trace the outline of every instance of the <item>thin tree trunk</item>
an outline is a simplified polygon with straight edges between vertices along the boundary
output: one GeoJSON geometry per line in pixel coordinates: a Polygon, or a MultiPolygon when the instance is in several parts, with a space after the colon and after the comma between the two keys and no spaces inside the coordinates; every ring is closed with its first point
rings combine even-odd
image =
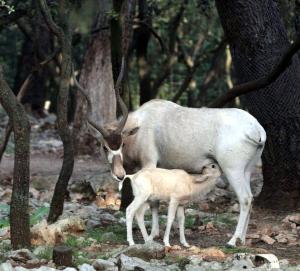
{"type": "MultiPolygon", "coordinates": [[[[101,6],[101,10],[96,19],[94,28],[99,28],[103,29],[92,36],[87,48],[82,67],[79,81],[90,97],[92,102],[92,116],[95,121],[102,125],[116,120],[116,99],[114,89],[114,85],[111,60],[110,35],[109,28],[105,28],[109,25],[107,15],[110,5],[109,1],[105,0],[101,6]]],[[[86,117],[86,103],[80,92],[77,96],[77,106],[74,123],[74,134],[77,147],[76,150],[77,153],[94,153],[98,149],[96,140],[93,136],[89,135],[89,130],[85,123],[86,117]]]]}
{"type": "Polygon", "coordinates": [[[15,136],[15,155],[14,162],[13,185],[11,203],[10,218],[11,242],[13,249],[24,247],[30,247],[30,235],[29,212],[28,208],[29,198],[29,180],[30,172],[29,174],[30,152],[30,125],[27,116],[23,107],[7,84],[3,77],[2,71],[2,67],[0,67],[0,101],[9,116],[10,120],[11,120],[15,136]]]}
{"type": "MultiPolygon", "coordinates": [[[[114,83],[115,85],[120,72],[122,55],[123,55],[122,48],[122,28],[121,24],[124,24],[124,21],[121,15],[122,15],[123,4],[127,2],[127,0],[113,0],[113,10],[118,16],[112,18],[110,23],[111,31],[110,40],[111,38],[111,59],[114,83]]],[[[130,95],[129,91],[130,91],[128,83],[128,76],[127,71],[125,77],[122,83],[122,91],[121,96],[123,100],[129,109],[130,103],[130,95]]],[[[126,67],[126,71],[129,70],[126,67]]]]}
{"type": "Polygon", "coordinates": [[[54,22],[49,9],[45,1],[46,0],[39,0],[40,7],[45,20],[49,28],[58,38],[61,48],[61,73],[58,97],[57,102],[57,122],[58,132],[63,143],[64,151],[63,162],[57,183],[56,184],[50,207],[48,218],[48,222],[55,222],[63,212],[64,201],[67,190],[68,183],[73,171],[74,163],[74,158],[73,139],[71,131],[68,124],[68,103],[70,83],[72,72],[72,35],[69,23],[68,24],[69,12],[69,6],[68,1],[64,0],[60,1],[60,4],[58,8],[58,15],[61,26],[59,26],[54,22]]]}
{"type": "MultiPolygon", "coordinates": [[[[290,66],[278,77],[276,81],[258,91],[250,93],[245,96],[245,102],[251,114],[255,116],[264,127],[268,137],[263,157],[264,186],[258,202],[262,207],[279,208],[288,208],[293,209],[300,204],[300,148],[300,105],[300,69],[298,57],[294,57],[290,66]]],[[[221,21],[230,45],[237,83],[248,82],[266,76],[284,53],[290,44],[284,27],[273,0],[257,0],[241,1],[217,0],[216,2],[221,21]]]]}

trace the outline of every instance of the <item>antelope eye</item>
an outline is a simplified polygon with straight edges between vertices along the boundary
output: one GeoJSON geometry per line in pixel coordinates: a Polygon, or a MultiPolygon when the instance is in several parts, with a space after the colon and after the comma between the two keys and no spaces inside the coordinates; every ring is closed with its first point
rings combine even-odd
{"type": "Polygon", "coordinates": [[[215,168],[215,165],[212,165],[212,168],[215,168]]]}
{"type": "Polygon", "coordinates": [[[107,153],[108,149],[106,145],[105,145],[103,145],[104,152],[105,150],[107,153]]]}

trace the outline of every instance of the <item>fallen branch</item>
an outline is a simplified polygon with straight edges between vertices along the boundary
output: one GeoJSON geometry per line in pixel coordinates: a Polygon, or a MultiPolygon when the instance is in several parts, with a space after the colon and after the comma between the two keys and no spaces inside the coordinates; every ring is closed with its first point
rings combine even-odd
{"type": "Polygon", "coordinates": [[[208,107],[221,107],[230,101],[237,97],[263,88],[269,85],[277,79],[286,69],[290,65],[292,57],[295,55],[300,48],[300,38],[298,38],[286,51],[283,55],[278,63],[267,76],[262,78],[238,85],[232,88],[225,94],[221,96],[209,104],[208,107]]]}

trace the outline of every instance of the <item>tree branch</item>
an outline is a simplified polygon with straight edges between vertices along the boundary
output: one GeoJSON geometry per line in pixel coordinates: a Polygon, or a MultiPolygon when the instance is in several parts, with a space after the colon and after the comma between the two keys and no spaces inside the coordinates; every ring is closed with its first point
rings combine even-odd
{"type": "Polygon", "coordinates": [[[291,63],[292,58],[297,52],[300,48],[300,38],[298,38],[286,51],[283,55],[278,63],[267,76],[262,78],[238,85],[227,91],[227,93],[221,96],[214,101],[209,104],[208,107],[221,107],[230,101],[237,97],[248,93],[254,91],[261,89],[269,85],[275,81],[286,69],[291,63]]]}
{"type": "Polygon", "coordinates": [[[60,27],[55,23],[53,19],[49,8],[45,0],[39,0],[40,9],[41,9],[43,16],[51,32],[52,30],[53,34],[60,38],[64,35],[64,33],[61,27],[60,27]]]}

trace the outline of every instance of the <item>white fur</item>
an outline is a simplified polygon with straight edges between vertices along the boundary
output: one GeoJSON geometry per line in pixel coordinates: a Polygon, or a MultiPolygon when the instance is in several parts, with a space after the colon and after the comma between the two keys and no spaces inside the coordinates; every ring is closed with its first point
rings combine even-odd
{"type": "Polygon", "coordinates": [[[134,245],[132,234],[132,222],[135,215],[136,219],[145,241],[153,239],[153,236],[148,236],[144,223],[144,213],[149,201],[165,200],[169,201],[167,225],[164,237],[164,242],[165,246],[170,246],[169,238],[171,227],[177,210],[177,215],[180,233],[180,240],[181,244],[187,247],[189,246],[185,238],[184,231],[184,210],[183,205],[200,197],[204,196],[214,188],[217,179],[220,175],[220,168],[215,164],[211,164],[204,167],[202,175],[196,176],[192,176],[181,170],[168,170],[159,168],[149,169],[144,169],[133,175],[128,176],[131,180],[133,190],[134,198],[133,202],[127,207],[126,212],[127,240],[130,245],[134,245]]]}
{"type": "MultiPolygon", "coordinates": [[[[199,173],[208,160],[218,163],[236,194],[240,205],[240,214],[235,233],[228,243],[231,247],[236,245],[238,239],[244,244],[250,216],[250,212],[253,198],[250,187],[250,175],[262,153],[266,139],[265,131],[255,118],[245,111],[233,108],[218,109],[214,108],[187,108],[165,100],[153,100],[146,103],[137,110],[129,115],[123,131],[124,146],[122,151],[124,158],[124,165],[131,167],[137,164],[142,168],[176,168],[183,169],[191,173],[199,173]],[[130,133],[138,128],[137,132],[130,133]]],[[[159,232],[157,209],[152,205],[152,212],[153,216],[151,236],[156,236],[159,232]]],[[[125,169],[120,164],[112,167],[112,172],[120,181],[124,176],[125,169]]]]}
{"type": "MultiPolygon", "coordinates": [[[[254,117],[242,110],[231,108],[218,109],[206,108],[187,108],[168,101],[160,100],[153,100],[146,103],[137,110],[129,115],[123,131],[131,131],[135,128],[140,127],[135,135],[124,138],[123,156],[125,165],[132,165],[138,162],[142,168],[174,168],[183,169],[191,173],[199,173],[207,160],[216,161],[219,165],[235,192],[240,204],[240,214],[235,233],[227,244],[235,246],[238,239],[244,244],[249,220],[253,195],[250,188],[250,176],[253,169],[260,157],[266,140],[266,134],[263,128],[254,117]]],[[[158,225],[157,210],[153,207],[153,220],[152,235],[158,234],[159,230],[158,225]]],[[[117,169],[115,168],[113,173],[117,176],[117,169]]]]}

